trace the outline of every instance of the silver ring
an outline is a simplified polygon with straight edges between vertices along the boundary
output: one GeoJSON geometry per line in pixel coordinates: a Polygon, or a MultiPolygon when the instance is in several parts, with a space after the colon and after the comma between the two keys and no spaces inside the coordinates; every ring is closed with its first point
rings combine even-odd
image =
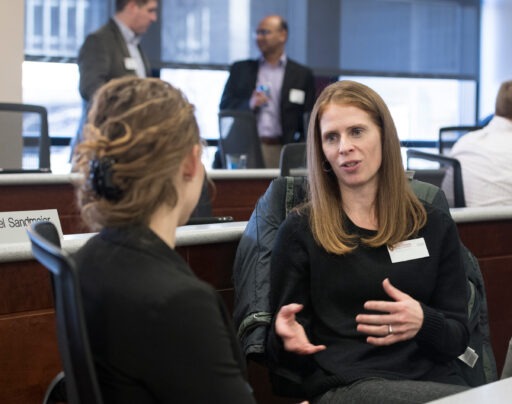
{"type": "Polygon", "coordinates": [[[388,335],[391,334],[393,334],[393,329],[391,324],[388,324],[388,335]]]}

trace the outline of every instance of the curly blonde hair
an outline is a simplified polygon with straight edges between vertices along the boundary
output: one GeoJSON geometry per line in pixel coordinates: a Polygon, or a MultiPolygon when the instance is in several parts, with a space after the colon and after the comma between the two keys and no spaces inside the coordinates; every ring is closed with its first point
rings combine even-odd
{"type": "Polygon", "coordinates": [[[106,226],[119,226],[136,223],[148,224],[151,215],[161,204],[166,204],[172,208],[176,205],[178,196],[174,183],[174,179],[182,161],[195,145],[201,142],[197,123],[194,114],[194,107],[187,100],[183,93],[168,83],[156,78],[125,77],[112,80],[100,88],[95,95],[84,131],[84,140],[77,148],[74,158],[74,166],[83,176],[81,182],[77,184],[77,199],[83,220],[94,232],[106,226]],[[120,195],[116,198],[106,198],[95,190],[91,173],[91,163],[107,159],[111,163],[111,184],[120,195]]]}

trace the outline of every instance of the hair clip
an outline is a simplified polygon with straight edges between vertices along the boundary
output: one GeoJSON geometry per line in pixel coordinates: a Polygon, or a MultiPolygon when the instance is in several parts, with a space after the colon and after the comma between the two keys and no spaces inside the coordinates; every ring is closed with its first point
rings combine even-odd
{"type": "Polygon", "coordinates": [[[113,183],[113,166],[116,162],[115,159],[108,157],[103,157],[99,159],[90,160],[90,169],[89,180],[92,188],[98,196],[102,197],[110,201],[116,201],[120,199],[122,195],[121,189],[113,183]]]}

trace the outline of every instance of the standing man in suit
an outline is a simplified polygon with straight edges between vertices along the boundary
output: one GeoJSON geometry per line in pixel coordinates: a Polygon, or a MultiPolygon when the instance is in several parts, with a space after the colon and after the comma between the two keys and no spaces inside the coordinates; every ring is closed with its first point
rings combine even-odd
{"type": "Polygon", "coordinates": [[[315,86],[312,70],[288,58],[285,52],[285,46],[288,36],[288,24],[281,16],[271,15],[262,19],[256,31],[256,41],[261,54],[260,58],[236,62],[231,66],[230,75],[224,89],[220,104],[220,110],[251,110],[256,114],[258,131],[260,137],[264,161],[267,168],[279,167],[279,161],[282,145],[293,142],[304,141],[307,128],[304,128],[304,114],[311,111],[315,100],[315,86]]]}
{"type": "Polygon", "coordinates": [[[116,13],[107,23],[94,32],[88,35],[79,52],[78,61],[80,76],[79,89],[83,102],[83,113],[77,134],[71,145],[71,154],[82,138],[82,129],[86,119],[88,108],[94,94],[99,87],[112,79],[128,75],[135,75],[141,77],[147,77],[151,75],[150,65],[139,44],[141,37],[147,30],[151,24],[157,20],[158,0],[116,0],[116,13]]]}

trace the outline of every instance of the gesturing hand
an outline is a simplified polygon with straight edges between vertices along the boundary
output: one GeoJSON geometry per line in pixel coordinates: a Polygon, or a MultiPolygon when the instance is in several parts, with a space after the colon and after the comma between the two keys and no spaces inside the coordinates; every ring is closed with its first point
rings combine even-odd
{"type": "Polygon", "coordinates": [[[384,291],[395,301],[368,301],[364,304],[364,308],[368,310],[382,312],[386,314],[360,314],[356,316],[357,330],[360,332],[368,335],[367,342],[376,346],[389,345],[413,338],[418,332],[423,324],[424,314],[420,303],[407,294],[394,287],[387,278],[383,282],[384,291]]]}
{"type": "Polygon", "coordinates": [[[313,345],[309,340],[302,325],[296,321],[296,314],[302,310],[303,305],[293,303],[281,307],[277,315],[275,325],[276,333],[283,339],[284,346],[287,351],[302,355],[309,355],[326,349],[325,345],[313,345]]]}

